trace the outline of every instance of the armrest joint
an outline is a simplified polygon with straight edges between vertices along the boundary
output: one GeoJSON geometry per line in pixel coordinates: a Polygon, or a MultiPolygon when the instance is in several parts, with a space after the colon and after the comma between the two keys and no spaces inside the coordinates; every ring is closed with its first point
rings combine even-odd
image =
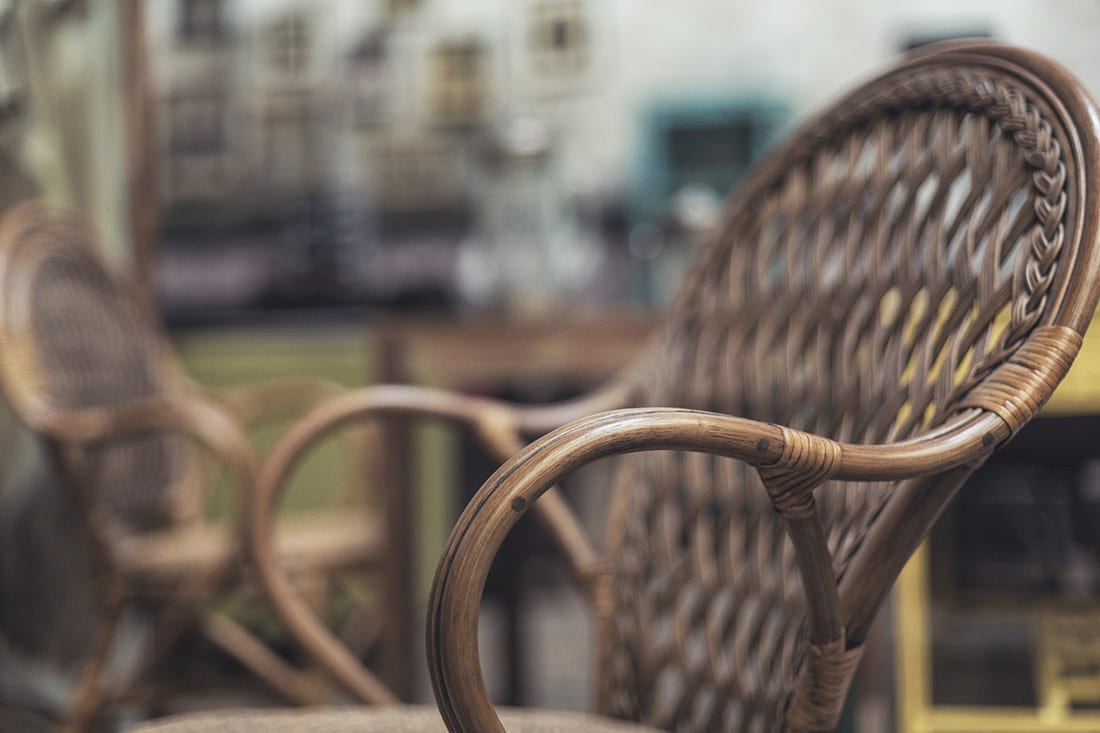
{"type": "Polygon", "coordinates": [[[840,464],[841,446],[832,440],[793,429],[781,427],[784,444],[781,455],[775,463],[759,466],[757,470],[763,481],[773,505],[778,513],[786,519],[805,519],[813,516],[815,509],[813,490],[836,473],[840,464]]]}

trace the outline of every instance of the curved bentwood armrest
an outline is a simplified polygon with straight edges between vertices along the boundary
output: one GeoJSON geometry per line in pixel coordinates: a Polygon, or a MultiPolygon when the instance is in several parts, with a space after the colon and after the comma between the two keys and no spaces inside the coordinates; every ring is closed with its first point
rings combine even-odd
{"type": "MultiPolygon", "coordinates": [[[[500,401],[467,396],[443,390],[397,385],[373,386],[346,392],[314,409],[288,431],[270,453],[262,467],[249,513],[249,538],[251,551],[262,585],[284,624],[312,657],[353,694],[369,703],[395,702],[395,698],[380,681],[359,663],[325,626],[293,588],[277,559],[274,549],[274,515],[288,476],[310,447],[338,429],[356,423],[388,417],[435,419],[468,427],[499,460],[504,461],[523,447],[525,433],[538,432],[592,411],[621,405],[632,389],[625,380],[576,401],[559,405],[523,407],[500,401]]],[[[596,556],[577,520],[558,493],[551,489],[540,506],[540,514],[582,582],[595,576],[596,556]]]]}
{"type": "Polygon", "coordinates": [[[970,463],[1010,436],[1004,420],[986,411],[969,410],[938,430],[915,439],[886,445],[842,444],[788,428],[720,414],[680,409],[648,408],[608,412],[573,422],[532,443],[502,466],[475,495],[455,526],[436,573],[429,605],[427,647],[431,677],[440,711],[451,732],[480,733],[505,731],[491,705],[481,673],[477,640],[478,612],[487,574],[504,537],[533,503],[566,474],[597,459],[611,455],[654,450],[696,451],[739,459],[757,467],[780,514],[785,518],[802,574],[806,594],[811,645],[824,649],[844,648],[836,582],[820,522],[813,511],[812,489],[829,478],[863,481],[898,480],[937,473],[970,463]]]}

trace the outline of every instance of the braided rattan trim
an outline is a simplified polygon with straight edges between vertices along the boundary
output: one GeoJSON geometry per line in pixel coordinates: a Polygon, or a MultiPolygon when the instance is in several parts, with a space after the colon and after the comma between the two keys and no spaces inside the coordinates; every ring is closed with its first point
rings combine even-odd
{"type": "Polygon", "coordinates": [[[848,687],[858,666],[863,650],[862,645],[847,650],[845,639],[841,638],[827,644],[809,646],[800,679],[787,716],[786,729],[792,732],[833,730],[836,726],[842,711],[848,687]]]}
{"type": "Polygon", "coordinates": [[[1032,335],[1013,355],[1010,359],[960,401],[960,409],[976,407],[992,411],[1002,418],[1014,434],[1042,407],[1066,374],[1082,344],[1082,337],[1076,330],[1063,326],[1042,326],[1035,329],[1032,335]]]}
{"type": "Polygon", "coordinates": [[[1023,270],[1022,287],[1027,297],[1015,303],[1012,324],[1004,342],[1009,344],[1022,338],[1040,319],[1056,270],[1056,262],[1065,239],[1066,173],[1061,146],[1039,108],[1029,100],[1029,93],[1019,86],[978,70],[942,68],[938,69],[915,69],[860,105],[844,106],[839,109],[835,120],[825,120],[823,126],[835,130],[854,117],[868,116],[881,109],[910,104],[915,100],[926,100],[938,105],[962,107],[987,116],[1010,134],[1023,152],[1027,164],[1033,168],[1032,182],[1037,196],[1034,206],[1037,222],[1031,233],[1031,259],[1023,270]]]}
{"type": "MultiPolygon", "coordinates": [[[[1040,320],[1058,269],[1057,261],[1065,241],[1065,225],[1067,172],[1062,148],[1049,121],[1029,98],[1031,94],[1019,85],[982,70],[967,68],[919,68],[895,75],[888,87],[879,84],[874,93],[843,103],[813,123],[815,128],[787,151],[785,165],[788,170],[807,164],[814,152],[836,141],[843,132],[881,115],[917,105],[961,109],[987,117],[1011,136],[1023,153],[1027,165],[1032,169],[1031,183],[1036,195],[1034,209],[1037,221],[1030,233],[1030,260],[1017,273],[1016,292],[1022,295],[1013,305],[1012,321],[1002,343],[1010,345],[1022,340],[1040,320]]],[[[696,280],[719,266],[715,259],[726,256],[728,236],[720,231],[696,268],[687,277],[674,312],[683,315],[698,309],[696,280]]],[[[773,186],[767,184],[738,198],[746,212],[760,207],[762,197],[774,192],[773,186]]]]}
{"type": "Polygon", "coordinates": [[[770,465],[758,467],[758,471],[776,510],[786,519],[799,519],[811,517],[815,511],[813,489],[832,476],[839,466],[841,451],[839,444],[826,438],[783,427],[782,431],[784,443],[783,452],[778,462],[770,465]]]}

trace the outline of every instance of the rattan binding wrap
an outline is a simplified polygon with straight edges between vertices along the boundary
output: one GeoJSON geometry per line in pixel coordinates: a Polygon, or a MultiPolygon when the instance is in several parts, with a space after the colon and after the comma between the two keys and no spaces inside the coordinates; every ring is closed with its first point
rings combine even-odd
{"type": "Polygon", "coordinates": [[[793,731],[820,731],[834,727],[841,714],[846,692],[861,658],[863,647],[846,648],[845,639],[841,638],[829,644],[808,646],[804,670],[804,684],[799,686],[791,702],[787,717],[787,727],[793,731]]]}
{"type": "Polygon", "coordinates": [[[834,441],[792,430],[783,427],[784,447],[781,459],[775,463],[759,467],[758,472],[774,507],[779,514],[788,519],[806,519],[812,517],[815,511],[813,489],[832,476],[837,469],[840,456],[840,446],[834,441]]]}
{"type": "Polygon", "coordinates": [[[1065,376],[1082,344],[1082,336],[1074,330],[1061,326],[1037,327],[1031,338],[995,373],[959,402],[959,408],[978,407],[999,414],[1014,435],[1035,414],[1065,376]]]}

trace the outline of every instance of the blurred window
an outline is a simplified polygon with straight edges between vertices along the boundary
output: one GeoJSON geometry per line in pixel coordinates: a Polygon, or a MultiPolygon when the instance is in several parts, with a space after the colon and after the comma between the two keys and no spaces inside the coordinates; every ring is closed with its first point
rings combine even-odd
{"type": "Polygon", "coordinates": [[[263,140],[266,181],[281,193],[292,193],[309,188],[313,182],[315,152],[316,152],[311,113],[311,95],[304,93],[282,93],[269,97],[263,118],[263,140]]]}
{"type": "Polygon", "coordinates": [[[532,29],[535,70],[542,74],[553,75],[572,75],[582,73],[588,65],[590,57],[590,37],[584,4],[579,0],[545,0],[535,6],[532,18],[532,29]]]}
{"type": "Polygon", "coordinates": [[[169,107],[169,120],[171,128],[171,150],[174,155],[216,154],[222,152],[225,146],[225,99],[223,94],[215,90],[204,90],[174,95],[171,99],[169,107]]]}
{"type": "Polygon", "coordinates": [[[297,13],[280,19],[269,29],[268,38],[269,60],[275,68],[288,75],[301,75],[309,65],[310,49],[309,29],[305,18],[297,13]]]}
{"type": "Polygon", "coordinates": [[[443,137],[426,136],[410,139],[387,139],[369,163],[379,176],[378,206],[386,212],[428,211],[463,206],[464,200],[463,179],[458,164],[460,159],[455,144],[443,137]]]}
{"type": "Polygon", "coordinates": [[[219,41],[223,36],[223,0],[181,0],[179,7],[179,36],[182,41],[194,43],[207,43],[219,41]]]}
{"type": "Polygon", "coordinates": [[[386,31],[376,30],[369,33],[353,48],[349,58],[351,72],[352,90],[353,118],[356,125],[362,127],[372,127],[380,125],[385,121],[387,109],[388,79],[389,70],[386,31]]]}
{"type": "Polygon", "coordinates": [[[187,198],[193,196],[216,195],[224,180],[224,157],[227,149],[226,106],[225,93],[216,89],[204,89],[175,94],[168,99],[169,154],[167,179],[172,196],[187,198]]]}
{"type": "Polygon", "coordinates": [[[724,124],[704,124],[669,129],[667,143],[668,158],[671,168],[684,180],[678,181],[677,187],[690,183],[705,183],[722,192],[732,185],[731,177],[748,168],[754,158],[754,145],[753,136],[758,133],[752,117],[732,118],[724,124]]]}
{"type": "Polygon", "coordinates": [[[476,39],[447,40],[439,44],[434,55],[434,78],[433,109],[437,123],[446,126],[462,126],[473,125],[484,121],[488,111],[488,93],[486,73],[487,48],[484,42],[476,39]]]}

